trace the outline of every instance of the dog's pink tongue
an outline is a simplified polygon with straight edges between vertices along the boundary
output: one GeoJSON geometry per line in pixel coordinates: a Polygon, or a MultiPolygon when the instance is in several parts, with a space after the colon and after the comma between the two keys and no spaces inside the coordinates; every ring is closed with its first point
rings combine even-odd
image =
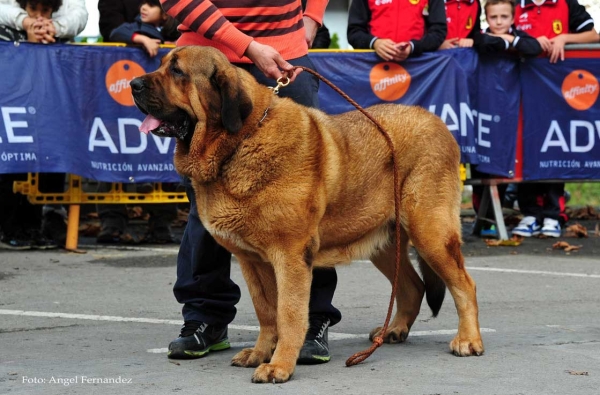
{"type": "Polygon", "coordinates": [[[156,118],[151,115],[147,115],[143,122],[142,123],[139,128],[140,132],[147,134],[152,130],[158,128],[161,122],[156,118]]]}

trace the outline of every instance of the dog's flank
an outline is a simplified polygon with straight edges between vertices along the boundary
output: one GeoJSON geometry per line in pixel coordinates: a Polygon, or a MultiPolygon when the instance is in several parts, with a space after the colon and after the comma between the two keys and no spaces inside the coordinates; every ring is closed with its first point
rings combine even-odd
{"type": "Polygon", "coordinates": [[[191,178],[195,190],[200,219],[215,239],[238,257],[261,327],[255,347],[239,352],[231,362],[237,366],[258,366],[253,376],[253,382],[285,382],[291,377],[308,327],[308,307],[312,270],[360,259],[369,259],[392,283],[395,279],[395,220],[400,222],[401,269],[398,278],[397,311],[386,333],[380,334],[381,328],[372,329],[371,336],[382,336],[387,343],[404,342],[416,320],[424,295],[435,316],[439,312],[447,285],[454,299],[459,318],[458,333],[449,346],[457,356],[482,355],[483,347],[479,329],[475,284],[465,269],[461,251],[459,147],[441,119],[421,108],[387,104],[366,109],[391,135],[397,163],[392,163],[390,148],[369,119],[357,111],[329,117],[319,110],[307,108],[275,95],[246,72],[233,66],[215,49],[189,46],[176,49],[166,56],[158,70],[141,77],[133,91],[136,103],[151,115],[168,122],[183,113],[195,123],[177,143],[174,160],[178,172],[191,178]],[[395,217],[393,165],[397,171],[401,190],[400,217],[395,217]],[[409,240],[415,248],[422,275],[418,276],[409,259],[409,240]],[[180,74],[186,76],[188,82],[182,82],[180,74]],[[179,72],[169,69],[175,63],[179,72]]]}

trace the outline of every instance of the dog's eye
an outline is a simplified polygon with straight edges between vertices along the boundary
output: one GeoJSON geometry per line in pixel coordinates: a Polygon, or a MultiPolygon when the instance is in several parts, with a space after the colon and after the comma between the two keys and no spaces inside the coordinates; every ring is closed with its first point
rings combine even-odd
{"type": "Polygon", "coordinates": [[[176,75],[181,76],[185,75],[184,74],[182,70],[175,65],[172,65],[171,68],[171,72],[176,75]]]}

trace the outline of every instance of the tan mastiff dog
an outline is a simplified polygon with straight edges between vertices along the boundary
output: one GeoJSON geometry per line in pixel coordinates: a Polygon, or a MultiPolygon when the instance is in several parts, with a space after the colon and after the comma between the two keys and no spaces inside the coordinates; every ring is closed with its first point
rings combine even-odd
{"type": "MultiPolygon", "coordinates": [[[[132,81],[131,85],[136,104],[147,116],[140,130],[177,138],[174,161],[177,171],[193,180],[200,220],[214,238],[238,258],[261,326],[255,347],[242,350],[231,360],[234,366],[256,367],[252,382],[285,382],[292,376],[308,326],[308,306],[313,267],[328,267],[358,259],[369,259],[392,282],[395,274],[395,220],[401,221],[402,268],[400,272],[396,314],[383,338],[391,343],[404,341],[419,312],[424,293],[435,316],[441,307],[446,285],[453,296],[459,317],[458,333],[450,344],[451,351],[459,356],[480,355],[484,351],[479,328],[475,283],[466,271],[461,251],[459,147],[443,122],[423,108],[389,104],[367,108],[391,136],[399,163],[392,163],[390,149],[378,130],[364,115],[356,111],[334,116],[299,105],[287,98],[280,98],[246,72],[234,66],[217,50],[206,47],[180,47],[165,55],[159,69],[132,81]],[[394,216],[393,165],[398,169],[401,192],[400,219],[394,216]],[[417,250],[422,280],[409,261],[409,239],[417,250]]],[[[370,336],[378,335],[381,328],[374,328],[370,336]]]]}

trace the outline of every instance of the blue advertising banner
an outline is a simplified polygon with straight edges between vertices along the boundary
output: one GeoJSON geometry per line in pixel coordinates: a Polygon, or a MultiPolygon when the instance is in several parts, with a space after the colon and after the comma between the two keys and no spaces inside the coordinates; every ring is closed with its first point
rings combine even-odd
{"type": "Polygon", "coordinates": [[[477,170],[481,172],[508,177],[514,177],[516,143],[520,102],[519,62],[517,58],[509,55],[493,54],[495,55],[480,56],[476,71],[471,76],[470,86],[473,106],[473,119],[475,123],[475,139],[478,163],[477,170]]]}
{"type": "Polygon", "coordinates": [[[523,178],[527,180],[560,179],[600,179],[600,102],[599,98],[600,58],[568,59],[550,65],[547,59],[540,58],[532,60],[523,65],[521,72],[521,83],[523,91],[524,130],[523,135],[523,178]]]}
{"type": "Polygon", "coordinates": [[[151,60],[141,49],[129,48],[58,45],[43,46],[25,43],[16,46],[12,43],[0,43],[0,62],[3,77],[0,81],[0,105],[2,116],[0,127],[0,172],[61,172],[72,173],[97,180],[121,182],[172,181],[179,180],[172,163],[174,140],[144,135],[137,130],[144,116],[134,105],[129,86],[131,79],[158,68],[160,56],[151,60]]]}
{"type": "MultiPolygon", "coordinates": [[[[401,64],[383,61],[372,52],[364,53],[339,53],[334,56],[330,53],[311,53],[310,56],[318,72],[341,89],[363,107],[381,103],[395,103],[409,105],[418,105],[441,117],[447,125],[461,147],[463,163],[478,163],[475,142],[475,125],[472,114],[472,108],[468,85],[469,75],[475,72],[477,65],[477,56],[470,50],[452,50],[433,53],[426,53],[417,58],[411,58],[401,64]]],[[[321,83],[319,94],[321,107],[326,113],[335,114],[356,109],[327,85],[321,83]]]]}
{"type": "MultiPolygon", "coordinates": [[[[16,46],[12,43],[0,42],[0,68],[3,77],[0,81],[0,173],[47,172],[67,172],[102,181],[123,182],[167,182],[179,180],[171,161],[176,141],[139,133],[138,128],[145,116],[133,104],[129,83],[135,77],[156,69],[167,50],[162,48],[158,57],[150,59],[140,48],[62,45],[45,46],[25,43],[16,46]]],[[[514,166],[514,152],[520,90],[515,68],[518,63],[512,59],[480,60],[472,49],[455,49],[426,54],[402,63],[384,62],[371,52],[315,52],[310,54],[318,71],[365,107],[378,103],[390,102],[422,106],[438,116],[446,123],[461,147],[463,163],[479,164],[481,171],[509,177],[514,166]]],[[[319,94],[322,109],[332,115],[354,108],[322,82],[319,94]]]]}

